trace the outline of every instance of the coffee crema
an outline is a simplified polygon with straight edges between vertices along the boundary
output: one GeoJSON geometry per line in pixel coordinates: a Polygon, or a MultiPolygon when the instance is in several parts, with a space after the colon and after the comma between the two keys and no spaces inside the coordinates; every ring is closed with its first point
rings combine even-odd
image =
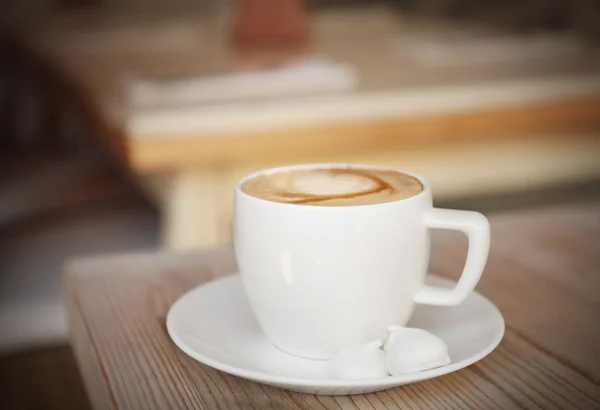
{"type": "Polygon", "coordinates": [[[283,203],[319,206],[346,206],[375,204],[395,201],[411,197],[423,191],[423,186],[417,178],[397,171],[382,169],[331,167],[332,168],[292,169],[263,173],[247,180],[241,186],[242,191],[249,195],[266,200],[283,203]]]}

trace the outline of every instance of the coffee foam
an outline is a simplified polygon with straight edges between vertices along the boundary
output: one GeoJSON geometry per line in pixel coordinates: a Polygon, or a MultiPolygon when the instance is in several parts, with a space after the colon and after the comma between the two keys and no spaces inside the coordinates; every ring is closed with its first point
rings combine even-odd
{"type": "Polygon", "coordinates": [[[415,178],[402,172],[380,169],[346,168],[317,168],[313,169],[302,169],[279,171],[261,174],[244,182],[241,188],[246,194],[267,200],[285,203],[324,206],[343,206],[372,204],[390,202],[414,196],[423,190],[422,184],[415,178]]]}

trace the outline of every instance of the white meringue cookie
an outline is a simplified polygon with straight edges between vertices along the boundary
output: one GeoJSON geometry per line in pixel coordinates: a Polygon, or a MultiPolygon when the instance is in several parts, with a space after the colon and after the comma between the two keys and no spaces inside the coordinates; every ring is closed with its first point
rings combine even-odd
{"type": "Polygon", "coordinates": [[[393,325],[388,328],[389,335],[383,346],[383,351],[386,352],[390,349],[390,346],[394,344],[397,338],[402,337],[398,340],[404,340],[412,335],[415,335],[415,337],[419,337],[416,335],[423,333],[423,332],[428,333],[421,329],[416,328],[412,328],[397,326],[393,325]]]}
{"type": "Polygon", "coordinates": [[[337,379],[366,379],[386,377],[389,375],[385,365],[384,353],[381,349],[383,343],[380,341],[373,341],[361,346],[345,349],[336,354],[330,361],[330,377],[337,379]]]}
{"type": "Polygon", "coordinates": [[[449,364],[450,360],[447,347],[443,340],[436,336],[422,329],[408,328],[393,326],[389,328],[390,334],[384,346],[385,353],[385,362],[387,370],[391,375],[396,376],[423,371],[449,364]]]}

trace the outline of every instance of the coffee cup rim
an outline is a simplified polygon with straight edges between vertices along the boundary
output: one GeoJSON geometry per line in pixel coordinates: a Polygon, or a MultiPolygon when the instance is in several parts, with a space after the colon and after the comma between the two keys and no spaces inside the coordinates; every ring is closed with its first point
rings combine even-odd
{"type": "Polygon", "coordinates": [[[310,208],[336,209],[343,208],[353,209],[366,207],[381,206],[416,200],[430,192],[430,185],[424,178],[417,174],[396,167],[383,165],[373,165],[358,163],[331,162],[333,163],[307,163],[286,165],[263,169],[249,174],[242,178],[236,183],[235,190],[236,194],[249,199],[285,206],[301,207],[306,208],[306,205],[273,201],[261,198],[248,194],[242,190],[243,183],[251,179],[260,175],[269,174],[277,172],[322,168],[339,168],[344,167],[352,169],[372,169],[393,171],[405,174],[416,179],[421,183],[423,190],[417,194],[409,197],[387,202],[369,204],[365,204],[321,206],[311,206],[310,208]]]}

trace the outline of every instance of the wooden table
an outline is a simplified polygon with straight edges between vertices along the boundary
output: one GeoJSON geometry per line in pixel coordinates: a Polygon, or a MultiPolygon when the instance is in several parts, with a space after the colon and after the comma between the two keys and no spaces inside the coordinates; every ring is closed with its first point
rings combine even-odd
{"type": "Polygon", "coordinates": [[[452,25],[441,21],[409,18],[382,6],[321,11],[312,16],[314,35],[308,57],[325,58],[355,69],[358,78],[355,88],[269,98],[169,102],[161,91],[150,101],[139,102],[128,93],[130,81],[163,78],[203,78],[239,70],[238,57],[229,45],[228,6],[216,11],[219,19],[184,4],[169,11],[126,13],[122,10],[91,14],[64,13],[23,22],[15,29],[59,70],[81,98],[91,125],[139,180],[162,209],[164,246],[171,249],[186,249],[230,243],[230,192],[237,179],[251,171],[280,164],[323,161],[360,162],[397,166],[426,176],[439,197],[469,196],[519,190],[600,177],[600,164],[595,154],[600,148],[600,52],[573,45],[561,38],[541,46],[518,48],[526,39],[506,37],[487,26],[452,25]]]}
{"type": "MultiPolygon", "coordinates": [[[[496,303],[505,317],[507,328],[505,337],[497,350],[479,363],[447,376],[378,393],[345,397],[303,395],[265,386],[216,371],[189,358],[170,341],[165,328],[165,316],[171,304],[183,293],[192,287],[236,270],[231,250],[223,249],[181,254],[145,254],[104,257],[75,261],[67,266],[65,274],[73,346],[92,403],[96,409],[175,408],[204,409],[302,409],[306,408],[339,409],[408,408],[412,409],[487,408],[590,409],[600,407],[600,322],[597,316],[600,309],[600,202],[590,204],[498,215],[492,218],[492,248],[487,268],[478,290],[496,303]]],[[[465,256],[466,242],[449,232],[435,237],[432,271],[453,278],[457,277],[465,256]]]]}

